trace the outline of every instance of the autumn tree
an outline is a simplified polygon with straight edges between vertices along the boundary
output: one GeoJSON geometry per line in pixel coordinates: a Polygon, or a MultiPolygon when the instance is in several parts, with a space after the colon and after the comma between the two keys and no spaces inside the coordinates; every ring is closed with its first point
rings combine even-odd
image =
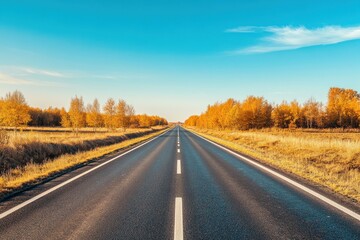
{"type": "Polygon", "coordinates": [[[268,102],[262,98],[258,97],[248,97],[243,103],[230,99],[223,103],[218,102],[213,105],[209,105],[204,113],[197,117],[196,123],[193,120],[193,118],[186,122],[189,124],[195,124],[197,127],[213,129],[239,129],[260,128],[267,127],[271,126],[271,112],[272,108],[270,104],[266,103],[268,102]]]}
{"type": "Polygon", "coordinates": [[[243,129],[259,128],[270,127],[271,125],[271,115],[272,107],[263,97],[259,97],[249,96],[242,104],[242,115],[240,118],[240,127],[243,129]]]}
{"type": "MultiPolygon", "coordinates": [[[[127,105],[126,108],[126,115],[127,119],[126,126],[129,127],[131,126],[131,122],[135,115],[135,108],[131,105],[127,105]]],[[[164,124],[159,124],[162,125],[164,124]]]]}
{"type": "Polygon", "coordinates": [[[141,114],[139,115],[134,115],[132,118],[133,120],[132,124],[137,127],[147,128],[149,127],[162,125],[166,125],[168,124],[167,120],[158,116],[150,116],[146,114],[141,114]]]}
{"type": "Polygon", "coordinates": [[[285,101],[280,104],[274,107],[274,108],[272,112],[272,120],[274,124],[275,127],[282,128],[288,128],[290,124],[294,121],[294,117],[291,110],[291,106],[286,102],[285,101]]]}
{"type": "Polygon", "coordinates": [[[61,126],[61,110],[57,108],[54,108],[50,107],[46,109],[43,109],[30,107],[29,109],[29,113],[31,117],[31,121],[27,124],[30,126],[47,126],[52,127],[61,126]]]}
{"type": "Polygon", "coordinates": [[[24,96],[21,92],[16,90],[12,93],[8,93],[5,98],[1,100],[0,105],[0,125],[9,127],[13,127],[15,131],[19,127],[23,125],[25,125],[31,120],[29,112],[29,107],[26,102],[24,96]]]}
{"type": "Polygon", "coordinates": [[[125,101],[123,100],[119,100],[116,106],[116,127],[125,129],[127,126],[127,120],[126,111],[127,105],[125,101]]]}
{"type": "Polygon", "coordinates": [[[75,98],[71,99],[70,107],[68,112],[71,123],[72,128],[75,130],[76,134],[78,133],[79,129],[79,128],[87,126],[86,125],[86,120],[85,109],[82,97],[78,98],[77,95],[75,98]]]}
{"type": "Polygon", "coordinates": [[[234,100],[230,98],[225,103],[218,102],[213,105],[208,105],[206,112],[201,115],[197,120],[199,126],[206,128],[219,129],[231,129],[238,128],[241,116],[241,107],[239,102],[234,100]]]}
{"type": "Polygon", "coordinates": [[[49,107],[49,108],[43,110],[43,126],[51,126],[49,127],[61,126],[61,120],[60,109],[56,108],[49,107]]]}
{"type": "Polygon", "coordinates": [[[209,105],[204,113],[198,116],[195,123],[193,119],[194,117],[187,122],[188,124],[196,124],[197,127],[213,129],[241,129],[258,128],[269,127],[271,124],[271,112],[272,108],[270,104],[266,103],[268,102],[262,98],[258,97],[248,97],[243,103],[230,99],[223,103],[218,102],[213,105],[209,105]]]}
{"type": "Polygon", "coordinates": [[[93,128],[95,133],[97,127],[98,128],[101,127],[103,123],[103,119],[101,114],[100,105],[97,99],[94,99],[93,104],[89,104],[87,107],[86,120],[88,126],[93,128]]]}
{"type": "Polygon", "coordinates": [[[334,88],[330,88],[328,95],[328,101],[326,110],[328,119],[328,123],[330,127],[359,127],[359,116],[357,112],[357,104],[360,98],[359,94],[354,90],[350,89],[334,88]]]}
{"type": "Polygon", "coordinates": [[[292,119],[289,125],[289,128],[292,128],[301,127],[302,109],[301,105],[295,100],[293,100],[290,104],[290,110],[292,117],[292,119]]]}
{"type": "Polygon", "coordinates": [[[207,126],[206,122],[207,122],[205,114],[201,114],[198,118],[198,120],[196,122],[196,126],[202,128],[207,128],[207,126]]]}
{"type": "Polygon", "coordinates": [[[217,102],[212,105],[208,105],[206,111],[198,116],[192,116],[184,122],[187,125],[210,129],[246,129],[270,127],[274,126],[282,128],[293,128],[297,127],[312,128],[335,127],[360,127],[360,96],[356,91],[349,89],[331,88],[329,91],[327,107],[325,112],[323,104],[312,99],[309,100],[302,106],[295,100],[290,103],[284,102],[274,107],[270,104],[262,97],[257,97],[251,96],[240,102],[233,99],[229,99],[225,102],[221,103],[217,102]]]}
{"type": "Polygon", "coordinates": [[[199,118],[199,116],[197,115],[193,115],[191,116],[183,123],[187,126],[197,126],[197,122],[199,118]]]}
{"type": "Polygon", "coordinates": [[[220,105],[218,120],[221,129],[234,129],[239,121],[240,114],[240,110],[239,103],[233,99],[230,98],[225,102],[220,105]]]}
{"type": "Polygon", "coordinates": [[[61,126],[65,128],[70,128],[72,126],[71,123],[70,117],[67,111],[63,108],[60,110],[61,120],[61,126]]]}
{"type": "Polygon", "coordinates": [[[151,125],[151,120],[149,116],[145,114],[141,114],[143,115],[138,115],[139,126],[142,127],[150,127],[151,125]]]}
{"type": "Polygon", "coordinates": [[[29,108],[29,113],[31,120],[29,123],[29,126],[43,126],[43,113],[42,109],[38,108],[29,108]]]}
{"type": "Polygon", "coordinates": [[[206,114],[207,114],[208,121],[208,125],[209,127],[215,129],[219,129],[221,126],[220,121],[221,115],[221,111],[220,113],[221,108],[220,103],[216,103],[212,106],[209,106],[208,110],[206,114]]]}
{"type": "Polygon", "coordinates": [[[151,120],[150,122],[151,126],[157,126],[166,125],[168,124],[166,120],[166,119],[160,117],[156,115],[154,116],[149,116],[150,120],[151,120]]]}
{"type": "Polygon", "coordinates": [[[360,98],[358,99],[354,99],[352,102],[352,108],[353,108],[355,112],[357,117],[357,121],[358,123],[357,127],[360,127],[360,98]]]}
{"type": "Polygon", "coordinates": [[[305,102],[305,103],[303,107],[303,113],[306,125],[307,128],[320,127],[324,126],[323,125],[323,121],[322,116],[323,118],[322,104],[312,98],[305,102]]]}
{"type": "Polygon", "coordinates": [[[105,128],[106,126],[109,130],[113,130],[115,129],[117,125],[116,112],[116,106],[115,102],[113,98],[109,98],[105,104],[103,108],[104,114],[104,120],[105,128]]]}

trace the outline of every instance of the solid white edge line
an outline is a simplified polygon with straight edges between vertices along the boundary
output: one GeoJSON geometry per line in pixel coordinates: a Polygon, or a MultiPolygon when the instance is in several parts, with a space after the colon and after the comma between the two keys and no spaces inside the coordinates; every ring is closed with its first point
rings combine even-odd
{"type": "Polygon", "coordinates": [[[181,161],[179,160],[177,160],[177,174],[181,174],[181,161]]]}
{"type": "Polygon", "coordinates": [[[357,213],[345,207],[326,197],[297,182],[289,178],[254,161],[244,156],[226,148],[212,141],[207,139],[196,133],[192,131],[189,131],[192,133],[203,139],[224,150],[259,168],[260,168],[269,173],[285,181],[311,195],[330,205],[335,208],[352,217],[359,221],[360,221],[360,214],[357,213]]]}
{"type": "Polygon", "coordinates": [[[174,230],[174,240],[183,240],[183,217],[182,202],[182,198],[180,197],[176,197],[175,200],[175,211],[174,230]]]}
{"type": "Polygon", "coordinates": [[[159,137],[163,135],[173,129],[169,129],[163,133],[131,149],[126,152],[119,155],[111,159],[110,159],[103,163],[74,177],[51,188],[20,204],[0,214],[0,219],[2,219],[11,214],[31,203],[39,199],[56,190],[68,184],[85,175],[121,157],[153,141],[159,137]]]}

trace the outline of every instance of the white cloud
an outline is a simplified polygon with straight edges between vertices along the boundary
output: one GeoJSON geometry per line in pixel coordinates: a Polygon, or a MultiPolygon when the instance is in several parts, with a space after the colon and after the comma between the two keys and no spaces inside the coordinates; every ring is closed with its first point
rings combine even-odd
{"type": "Polygon", "coordinates": [[[224,32],[237,33],[248,33],[255,32],[261,30],[266,30],[266,27],[247,26],[241,26],[236,28],[230,29],[228,29],[224,32]]]}
{"type": "Polygon", "coordinates": [[[61,73],[53,71],[45,70],[41,69],[27,68],[23,68],[20,70],[24,70],[23,71],[30,74],[41,75],[53,77],[59,77],[57,78],[65,77],[65,75],[61,73]]]}
{"type": "Polygon", "coordinates": [[[327,45],[334,44],[346,41],[360,39],[360,26],[354,27],[326,26],[321,28],[311,29],[304,27],[293,27],[289,26],[281,27],[273,27],[275,26],[264,27],[242,26],[244,27],[240,27],[226,30],[226,32],[239,33],[264,32],[270,33],[270,35],[261,39],[262,43],[243,49],[232,51],[233,54],[252,53],[261,53],[288,50],[319,45],[327,45]]]}
{"type": "Polygon", "coordinates": [[[0,83],[8,84],[13,85],[32,85],[32,82],[27,80],[16,78],[6,74],[0,72],[0,83]]]}
{"type": "Polygon", "coordinates": [[[21,75],[32,75],[45,76],[50,77],[61,78],[68,77],[64,74],[56,71],[54,71],[43,69],[39,69],[30,67],[14,66],[0,66],[0,68],[7,72],[11,72],[12,74],[21,75]]]}
{"type": "Polygon", "coordinates": [[[14,77],[8,74],[0,72],[0,83],[11,85],[25,85],[44,86],[58,86],[58,84],[52,82],[42,81],[37,81],[33,80],[23,79],[16,77],[14,77]]]}
{"type": "Polygon", "coordinates": [[[69,71],[63,72],[44,69],[40,69],[27,66],[1,65],[0,66],[0,73],[2,73],[2,78],[0,82],[4,83],[13,84],[28,84],[26,85],[34,84],[34,81],[29,81],[26,79],[40,79],[53,80],[51,81],[36,81],[36,83],[49,83],[50,86],[56,83],[53,81],[59,81],[55,78],[61,78],[72,79],[76,81],[80,79],[88,78],[113,81],[121,81],[136,80],[147,79],[150,77],[147,75],[140,75],[134,74],[125,75],[117,73],[112,74],[97,72],[69,71]],[[11,81],[7,80],[11,78],[11,81]],[[4,77],[6,74],[6,79],[4,77]]]}

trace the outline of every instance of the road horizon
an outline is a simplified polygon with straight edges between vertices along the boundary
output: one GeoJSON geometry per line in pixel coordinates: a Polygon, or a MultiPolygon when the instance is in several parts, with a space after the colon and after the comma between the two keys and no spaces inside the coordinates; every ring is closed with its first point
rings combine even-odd
{"type": "Polygon", "coordinates": [[[105,157],[89,165],[19,194],[11,199],[2,203],[0,207],[0,232],[3,239],[38,239],[45,235],[49,239],[218,239],[289,239],[356,239],[360,233],[360,219],[356,209],[351,210],[346,206],[334,206],[338,200],[332,196],[325,196],[314,188],[310,194],[298,179],[292,179],[259,163],[251,163],[252,159],[244,160],[246,158],[207,140],[179,126],[175,126],[162,134],[123,153],[110,159],[105,157]],[[323,197],[315,196],[315,192],[323,197]]]}

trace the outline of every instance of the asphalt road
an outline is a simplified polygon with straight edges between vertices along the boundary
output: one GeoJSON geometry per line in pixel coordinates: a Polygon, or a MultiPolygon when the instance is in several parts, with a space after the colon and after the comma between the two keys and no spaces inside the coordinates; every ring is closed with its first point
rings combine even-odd
{"type": "Polygon", "coordinates": [[[356,219],[357,209],[347,209],[356,214],[354,217],[274,175],[243,160],[239,157],[181,128],[177,127],[153,140],[117,158],[105,158],[18,195],[0,204],[0,239],[360,239],[360,221],[356,219]]]}

